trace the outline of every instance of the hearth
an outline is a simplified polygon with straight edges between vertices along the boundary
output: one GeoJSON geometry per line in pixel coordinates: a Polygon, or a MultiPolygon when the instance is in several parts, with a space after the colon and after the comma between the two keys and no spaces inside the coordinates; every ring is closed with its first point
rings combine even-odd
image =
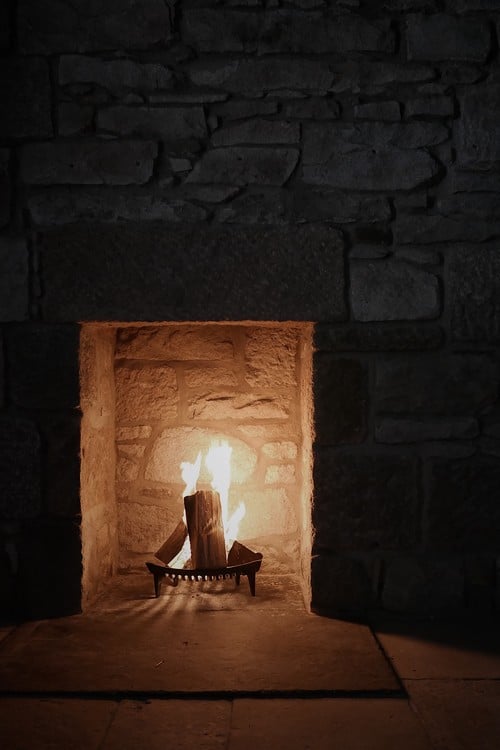
{"type": "Polygon", "coordinates": [[[304,601],[310,603],[312,448],[312,325],[307,323],[244,322],[220,323],[88,324],[81,328],[82,467],[81,472],[82,547],[83,563],[82,585],[84,606],[91,602],[110,574],[145,571],[144,562],[153,575],[156,596],[164,579],[174,584],[180,579],[207,580],[248,577],[251,593],[255,595],[255,576],[263,561],[263,571],[300,575],[304,601]],[[213,531],[214,520],[221,516],[222,548],[220,555],[203,546],[208,535],[199,533],[201,551],[193,548],[193,507],[187,505],[198,497],[198,509],[215,495],[223,507],[198,523],[213,531]],[[217,480],[216,469],[221,470],[220,454],[228,457],[228,463],[217,480]]]}

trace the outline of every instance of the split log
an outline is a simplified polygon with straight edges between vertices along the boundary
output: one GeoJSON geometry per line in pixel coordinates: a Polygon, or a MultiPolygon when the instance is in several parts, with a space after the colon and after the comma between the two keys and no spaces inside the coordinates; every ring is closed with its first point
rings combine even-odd
{"type": "Polygon", "coordinates": [[[155,554],[155,556],[167,565],[176,557],[181,550],[188,534],[187,527],[182,519],[177,525],[172,533],[155,554]]]}
{"type": "Polygon", "coordinates": [[[186,496],[184,502],[186,513],[187,525],[191,547],[191,559],[193,568],[222,568],[226,566],[226,557],[224,531],[222,520],[222,511],[219,493],[214,491],[197,491],[194,495],[186,496]]]}

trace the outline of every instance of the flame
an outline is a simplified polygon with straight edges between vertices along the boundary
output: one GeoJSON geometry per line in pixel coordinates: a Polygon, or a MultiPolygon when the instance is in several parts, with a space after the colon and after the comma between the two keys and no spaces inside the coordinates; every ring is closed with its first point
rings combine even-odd
{"type": "MultiPolygon", "coordinates": [[[[227,553],[237,536],[239,525],[246,513],[245,503],[241,502],[234,512],[229,517],[229,493],[231,481],[231,463],[232,447],[225,441],[218,444],[212,443],[205,457],[204,463],[211,476],[211,483],[212,489],[218,492],[220,496],[226,548],[227,553]]],[[[200,473],[202,456],[200,451],[194,463],[184,462],[180,463],[181,473],[185,486],[182,494],[183,498],[195,493],[200,473]]],[[[184,566],[190,558],[191,552],[188,536],[180,552],[168,565],[179,568],[184,566]]],[[[186,517],[184,513],[184,521],[186,524],[186,517]]]]}

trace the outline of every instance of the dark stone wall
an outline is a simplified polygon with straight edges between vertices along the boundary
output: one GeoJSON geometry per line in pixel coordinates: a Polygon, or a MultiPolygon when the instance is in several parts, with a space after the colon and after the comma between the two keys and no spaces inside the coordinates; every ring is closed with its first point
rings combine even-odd
{"type": "Polygon", "coordinates": [[[379,606],[397,612],[453,612],[468,608],[490,611],[497,600],[500,530],[498,503],[500,443],[499,369],[500,311],[500,67],[499,62],[500,2],[496,0],[200,0],[12,0],[0,10],[0,264],[0,602],[28,617],[73,610],[78,599],[78,320],[288,319],[316,321],[315,390],[316,419],[313,600],[316,610],[356,612],[379,606]],[[54,578],[50,588],[40,570],[54,578]],[[66,575],[72,559],[76,575],[66,575]]]}

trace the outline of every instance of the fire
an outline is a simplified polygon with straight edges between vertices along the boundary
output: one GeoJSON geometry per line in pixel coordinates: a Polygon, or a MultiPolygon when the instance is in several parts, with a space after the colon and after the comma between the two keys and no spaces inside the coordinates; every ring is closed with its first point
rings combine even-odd
{"type": "MultiPolygon", "coordinates": [[[[227,553],[236,538],[240,523],[246,513],[245,503],[241,502],[233,513],[229,517],[229,493],[231,482],[231,461],[232,449],[227,442],[212,443],[203,461],[211,477],[211,483],[212,489],[218,492],[220,496],[226,548],[227,553]]],[[[194,463],[184,462],[180,464],[182,479],[185,485],[182,498],[194,494],[196,490],[201,468],[202,456],[200,451],[194,463]]],[[[179,568],[184,566],[190,557],[191,553],[189,538],[187,538],[180,553],[170,562],[170,566],[179,568]]],[[[184,523],[186,519],[184,514],[184,523]]]]}

